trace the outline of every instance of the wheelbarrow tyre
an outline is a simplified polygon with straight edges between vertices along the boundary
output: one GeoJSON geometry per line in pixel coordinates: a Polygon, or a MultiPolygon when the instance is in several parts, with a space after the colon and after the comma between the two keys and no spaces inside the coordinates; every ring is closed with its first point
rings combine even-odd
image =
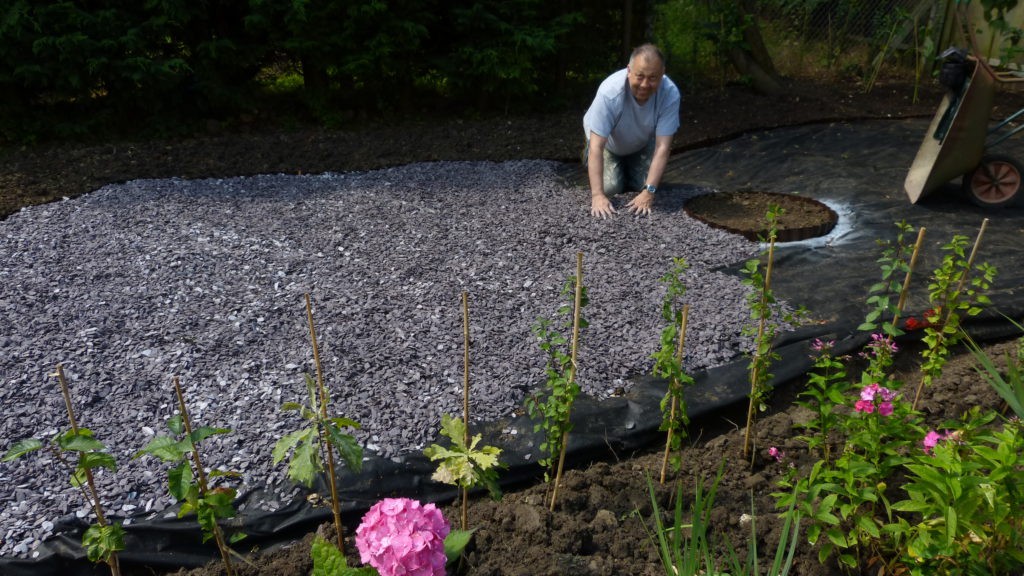
{"type": "Polygon", "coordinates": [[[970,172],[964,175],[962,182],[963,190],[974,204],[982,207],[993,208],[1009,206],[1016,202],[1024,185],[1024,168],[1014,157],[993,154],[984,156],[978,166],[970,172]]]}

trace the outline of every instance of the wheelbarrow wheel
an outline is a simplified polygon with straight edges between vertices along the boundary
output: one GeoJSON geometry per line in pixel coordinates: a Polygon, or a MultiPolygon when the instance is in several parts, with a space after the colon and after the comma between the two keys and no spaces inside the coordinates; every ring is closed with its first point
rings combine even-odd
{"type": "Polygon", "coordinates": [[[1005,155],[985,155],[975,169],[963,177],[962,188],[973,203],[979,206],[991,208],[1009,206],[1015,202],[1024,183],[1024,169],[1016,159],[1005,155]]]}

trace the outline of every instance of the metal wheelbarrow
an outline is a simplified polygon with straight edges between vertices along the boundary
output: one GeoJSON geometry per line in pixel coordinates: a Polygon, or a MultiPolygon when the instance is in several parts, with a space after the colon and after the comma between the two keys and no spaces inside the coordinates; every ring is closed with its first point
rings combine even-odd
{"type": "Polygon", "coordinates": [[[1024,79],[995,71],[986,63],[973,57],[965,57],[962,64],[967,72],[960,86],[950,86],[934,117],[905,180],[904,187],[912,204],[962,175],[962,189],[972,202],[982,207],[998,207],[1012,205],[1018,198],[1024,185],[1024,168],[1020,162],[1008,155],[989,153],[990,149],[1024,129],[1024,125],[1011,128],[1011,123],[1024,113],[1022,109],[990,128],[989,123],[997,82],[1020,81],[1024,79]]]}
{"type": "MultiPolygon", "coordinates": [[[[1020,110],[991,128],[989,124],[997,83],[1024,82],[1022,77],[1012,73],[995,71],[986,59],[969,56],[966,51],[951,48],[941,55],[944,61],[939,80],[948,88],[927,132],[905,180],[904,187],[912,204],[958,177],[962,177],[961,188],[972,202],[983,207],[998,207],[1012,205],[1018,198],[1024,185],[1024,166],[1009,155],[989,153],[990,149],[1024,129],[1024,125],[1015,127],[1010,126],[1024,111],[1020,110]]],[[[975,50],[978,44],[966,7],[967,1],[958,0],[957,16],[966,22],[967,40],[975,50]]]]}

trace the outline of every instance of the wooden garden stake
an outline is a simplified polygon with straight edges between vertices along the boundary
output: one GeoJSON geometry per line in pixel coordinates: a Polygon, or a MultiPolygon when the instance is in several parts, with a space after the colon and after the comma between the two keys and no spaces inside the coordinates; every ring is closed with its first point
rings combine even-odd
{"type": "MultiPolygon", "coordinates": [[[[745,458],[750,456],[751,435],[755,414],[755,408],[760,392],[760,376],[761,355],[760,344],[764,334],[767,319],[763,311],[760,315],[757,334],[755,340],[755,349],[750,378],[751,384],[751,392],[744,441],[743,454],[745,458]]],[[[774,247],[776,239],[774,233],[770,238],[761,303],[762,311],[768,304],[767,299],[771,284],[771,275],[773,264],[774,247]]]]}
{"type": "MultiPolygon", "coordinates": [[[[683,360],[683,353],[686,329],[689,310],[689,305],[684,305],[682,311],[682,316],[680,324],[677,351],[677,359],[681,368],[683,360]]],[[[665,483],[668,463],[672,443],[673,431],[670,424],[670,428],[667,433],[667,437],[661,470],[660,481],[661,485],[665,483]]],[[[671,399],[670,416],[669,422],[674,424],[677,408],[677,397],[673,394],[671,399]]],[[[676,387],[683,385],[677,380],[673,379],[669,386],[676,387]]]]}
{"type": "MultiPolygon", "coordinates": [[[[463,441],[466,446],[470,446],[469,417],[469,394],[470,390],[469,385],[470,363],[470,338],[468,298],[468,292],[463,291],[462,296],[464,323],[464,383],[463,406],[463,418],[465,425],[465,431],[463,441]]],[[[461,527],[462,530],[468,530],[468,489],[462,486],[461,490],[462,494],[461,527]]]]}
{"type": "MultiPolygon", "coordinates": [[[[904,308],[909,291],[909,287],[912,273],[916,263],[923,241],[926,229],[923,227],[919,229],[917,238],[908,267],[908,269],[901,291],[892,323],[894,329],[897,325],[904,308]]],[[[888,340],[890,345],[893,339],[893,335],[889,333],[888,340]]]]}
{"type": "MultiPolygon", "coordinates": [[[[985,218],[982,223],[966,265],[962,276],[953,295],[954,299],[958,297],[962,292],[967,281],[968,276],[972,268],[981,241],[990,219],[985,218]]],[[[947,309],[942,311],[942,318],[937,331],[935,349],[939,349],[942,345],[944,338],[944,328],[948,323],[954,312],[953,307],[948,306],[947,309]]],[[[925,382],[923,377],[916,391],[914,400],[912,404],[912,410],[917,408],[925,382]]]]}
{"type": "MultiPolygon", "coordinates": [[[[328,476],[331,493],[331,505],[338,538],[338,549],[344,553],[344,535],[339,506],[335,474],[335,466],[333,454],[333,448],[328,431],[325,429],[321,431],[326,446],[328,469],[328,476]]],[[[306,292],[305,297],[307,316],[317,378],[317,384],[320,401],[321,420],[327,421],[327,396],[323,376],[322,367],[319,355],[318,345],[312,311],[310,295],[306,292]]]]}
{"type": "MultiPolygon", "coordinates": [[[[583,282],[582,270],[583,252],[577,252],[577,264],[572,333],[570,363],[568,383],[570,387],[575,384],[577,368],[577,353],[580,328],[580,322],[583,282]]],[[[568,431],[562,433],[561,446],[549,510],[553,512],[556,504],[558,489],[564,465],[568,435],[568,431]]],[[[566,418],[570,418],[568,412],[566,418]]]]}
{"type": "MultiPolygon", "coordinates": [[[[234,572],[229,553],[229,549],[225,541],[219,524],[215,520],[212,525],[215,542],[221,555],[227,575],[233,576],[234,572]]],[[[191,442],[192,434],[192,426],[178,377],[173,377],[173,382],[182,418],[182,422],[186,436],[191,442]]],[[[208,492],[207,477],[202,464],[198,448],[194,444],[191,451],[193,463],[198,481],[201,495],[205,496],[208,492]]]]}
{"type": "MultiPolygon", "coordinates": [[[[77,435],[79,431],[70,395],[69,387],[67,383],[62,364],[57,364],[55,373],[49,375],[57,378],[59,382],[69,418],[71,429],[77,435]]],[[[93,475],[92,470],[86,467],[84,472],[93,510],[97,518],[97,524],[102,527],[107,525],[93,475]]],[[[120,576],[119,557],[115,551],[110,556],[107,562],[114,576],[120,576]]]]}

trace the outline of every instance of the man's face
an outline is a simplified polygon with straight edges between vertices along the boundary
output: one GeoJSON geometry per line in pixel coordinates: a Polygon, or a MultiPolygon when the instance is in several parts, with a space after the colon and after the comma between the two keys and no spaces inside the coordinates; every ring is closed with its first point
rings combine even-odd
{"type": "Polygon", "coordinates": [[[645,104],[652,94],[656,93],[664,74],[664,65],[656,58],[637,57],[628,67],[628,79],[630,90],[638,103],[645,104]]]}

